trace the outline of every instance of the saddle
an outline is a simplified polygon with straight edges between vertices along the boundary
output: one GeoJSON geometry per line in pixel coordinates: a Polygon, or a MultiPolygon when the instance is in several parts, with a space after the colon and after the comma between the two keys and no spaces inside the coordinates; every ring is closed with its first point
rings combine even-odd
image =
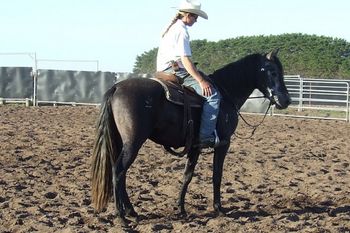
{"type": "Polygon", "coordinates": [[[197,108],[201,108],[205,99],[201,96],[196,93],[193,88],[186,86],[182,85],[181,79],[176,76],[176,75],[164,72],[156,72],[155,77],[156,78],[151,78],[161,84],[165,92],[165,93],[167,100],[175,104],[180,105],[184,105],[188,104],[191,107],[197,108]]]}
{"type": "Polygon", "coordinates": [[[161,84],[164,90],[167,100],[174,104],[184,106],[183,127],[182,131],[183,133],[183,138],[185,142],[185,146],[182,152],[177,152],[169,146],[164,146],[165,150],[174,155],[181,157],[188,153],[192,146],[194,136],[193,121],[191,112],[191,108],[202,108],[205,99],[201,96],[196,93],[193,88],[182,85],[179,78],[173,74],[162,72],[156,72],[154,80],[161,84]]]}

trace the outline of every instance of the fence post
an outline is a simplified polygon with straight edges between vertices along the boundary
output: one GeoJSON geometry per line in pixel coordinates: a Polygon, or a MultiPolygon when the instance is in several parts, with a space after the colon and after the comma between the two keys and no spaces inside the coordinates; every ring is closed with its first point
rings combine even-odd
{"type": "Polygon", "coordinates": [[[298,108],[298,112],[301,112],[302,111],[303,99],[303,78],[299,75],[298,74],[299,78],[298,76],[299,80],[299,101],[298,108]]]}
{"type": "Polygon", "coordinates": [[[34,61],[33,78],[33,86],[34,84],[33,91],[33,106],[37,106],[37,78],[38,74],[37,67],[37,60],[36,53],[34,53],[34,61]]]}
{"type": "Polygon", "coordinates": [[[349,83],[347,83],[347,91],[346,106],[347,110],[346,111],[346,118],[349,123],[350,123],[350,116],[349,111],[350,113],[350,108],[349,104],[350,100],[349,101],[350,92],[349,83]]]}

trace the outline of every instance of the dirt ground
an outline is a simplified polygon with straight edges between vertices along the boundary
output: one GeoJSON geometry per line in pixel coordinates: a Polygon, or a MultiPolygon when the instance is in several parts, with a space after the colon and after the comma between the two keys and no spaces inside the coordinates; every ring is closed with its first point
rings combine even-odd
{"type": "MultiPolygon", "coordinates": [[[[162,147],[148,140],[141,150],[137,159],[128,173],[128,191],[136,210],[141,216],[140,222],[127,229],[123,228],[115,218],[112,201],[105,212],[95,213],[91,206],[89,172],[95,125],[98,112],[97,107],[46,107],[0,106],[0,232],[194,232],[350,232],[350,124],[342,121],[300,119],[277,117],[267,117],[252,139],[232,138],[232,143],[225,162],[223,180],[221,188],[223,206],[229,210],[227,216],[216,217],[213,212],[212,171],[212,153],[202,153],[196,169],[196,174],[190,185],[186,201],[188,216],[180,219],[176,214],[176,204],[186,159],[174,157],[164,152],[162,147]]],[[[249,136],[251,130],[240,120],[238,134],[249,136]]],[[[249,122],[261,122],[262,116],[245,116],[249,122]]]]}

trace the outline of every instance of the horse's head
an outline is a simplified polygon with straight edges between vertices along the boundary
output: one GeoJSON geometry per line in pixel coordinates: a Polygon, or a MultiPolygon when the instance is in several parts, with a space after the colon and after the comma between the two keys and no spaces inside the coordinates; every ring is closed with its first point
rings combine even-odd
{"type": "Polygon", "coordinates": [[[269,99],[271,103],[275,105],[277,109],[283,109],[287,108],[291,101],[289,94],[284,82],[283,69],[282,65],[277,57],[278,50],[269,53],[261,58],[261,62],[260,73],[257,86],[259,90],[263,93],[265,97],[269,99]]]}

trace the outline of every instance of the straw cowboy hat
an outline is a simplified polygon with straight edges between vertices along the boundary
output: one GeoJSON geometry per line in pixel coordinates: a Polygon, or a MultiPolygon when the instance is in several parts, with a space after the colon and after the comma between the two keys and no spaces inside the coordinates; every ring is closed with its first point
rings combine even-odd
{"type": "Polygon", "coordinates": [[[197,15],[205,19],[208,19],[208,14],[201,10],[201,4],[199,1],[193,0],[183,0],[178,8],[179,11],[184,12],[192,13],[197,15]]]}

